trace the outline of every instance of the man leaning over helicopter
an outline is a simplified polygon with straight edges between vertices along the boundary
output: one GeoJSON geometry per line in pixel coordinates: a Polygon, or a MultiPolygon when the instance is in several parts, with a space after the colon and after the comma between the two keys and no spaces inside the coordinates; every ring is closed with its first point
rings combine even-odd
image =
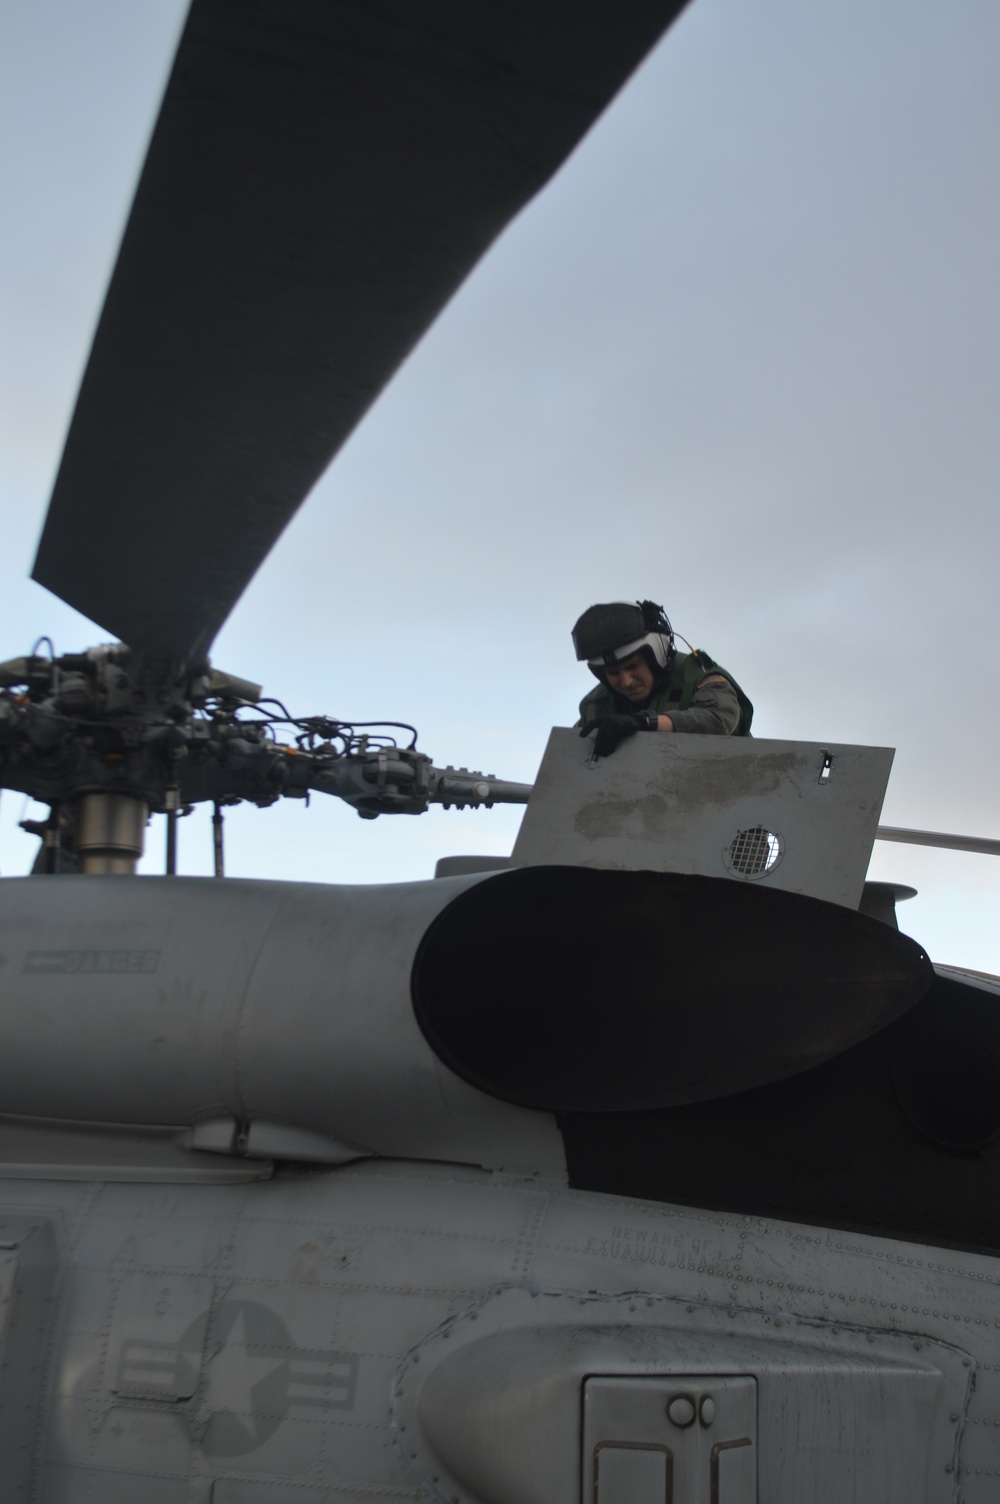
{"type": "Polygon", "coordinates": [[[649,601],[633,603],[617,602],[590,606],[579,619],[571,632],[578,661],[585,661],[599,682],[580,702],[580,737],[594,736],[594,756],[610,756],[623,740],[641,730],[726,735],[749,735],[754,708],[733,677],[701,649],[678,654],[674,632],[662,606],[649,601]]]}

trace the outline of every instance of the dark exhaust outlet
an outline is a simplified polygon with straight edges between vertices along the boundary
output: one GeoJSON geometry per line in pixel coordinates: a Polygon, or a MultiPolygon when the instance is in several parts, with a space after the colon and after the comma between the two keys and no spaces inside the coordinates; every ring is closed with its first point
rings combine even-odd
{"type": "Polygon", "coordinates": [[[881,1029],[916,1004],[932,984],[933,968],[919,945],[875,919],[814,898],[706,876],[551,866],[507,871],[462,892],[432,923],[419,946],[412,972],[412,995],[419,1024],[438,1057],[467,1082],[508,1102],[555,1112],[614,1112],[653,1109],[725,1096],[805,1071],[881,1029]]]}

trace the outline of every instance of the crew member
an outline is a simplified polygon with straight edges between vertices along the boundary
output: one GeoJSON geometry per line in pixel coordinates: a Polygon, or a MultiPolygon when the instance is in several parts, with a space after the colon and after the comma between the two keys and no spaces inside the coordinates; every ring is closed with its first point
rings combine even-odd
{"type": "Polygon", "coordinates": [[[641,730],[726,735],[749,735],[754,708],[731,675],[702,650],[678,653],[672,627],[661,606],[647,600],[633,604],[620,602],[591,606],[578,620],[572,633],[577,659],[586,661],[599,683],[580,703],[580,736],[594,736],[595,756],[610,756],[624,739],[641,730]]]}

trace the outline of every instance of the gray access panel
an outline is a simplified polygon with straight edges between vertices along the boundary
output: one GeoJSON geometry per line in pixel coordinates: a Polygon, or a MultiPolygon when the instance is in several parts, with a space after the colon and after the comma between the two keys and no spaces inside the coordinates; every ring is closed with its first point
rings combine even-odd
{"type": "Polygon", "coordinates": [[[757,1504],[756,1414],[757,1388],[755,1376],[695,1375],[662,1377],[590,1376],[584,1383],[582,1482],[582,1504],[660,1504],[681,1499],[686,1504],[757,1504]]]}
{"type": "Polygon", "coordinates": [[[893,757],[893,748],[705,736],[637,734],[608,758],[594,759],[591,744],[573,730],[553,729],[513,852],[513,866],[565,864],[614,869],[671,871],[753,882],[858,908],[893,757]]]}
{"type": "MultiPolygon", "coordinates": [[[[756,1286],[753,1315],[726,1301],[714,1309],[680,1294],[676,1257],[662,1269],[670,1293],[662,1303],[643,1286],[650,1269],[630,1266],[637,1287],[604,1301],[597,1290],[501,1287],[421,1338],[397,1373],[397,1422],[416,1475],[435,1504],[581,1504],[957,1504],[955,1466],[973,1379],[973,1358],[951,1340],[930,1342],[918,1332],[798,1320],[770,1302],[790,1295],[790,1269],[769,1263],[771,1285],[756,1286]]],[[[808,1240],[820,1268],[834,1252],[825,1232],[808,1240]]],[[[862,1310],[873,1303],[868,1275],[860,1275],[855,1299],[862,1310]]],[[[687,1272],[704,1282],[707,1267],[700,1259],[687,1272]]]]}

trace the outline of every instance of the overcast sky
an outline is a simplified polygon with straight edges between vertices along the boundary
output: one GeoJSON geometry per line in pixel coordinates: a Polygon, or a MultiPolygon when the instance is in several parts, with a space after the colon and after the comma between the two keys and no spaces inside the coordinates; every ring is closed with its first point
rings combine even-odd
{"type": "MultiPolygon", "coordinates": [[[[573,660],[568,629],[592,601],[649,596],[665,603],[679,631],[731,669],[755,702],[759,736],[895,746],[884,823],[1000,836],[997,592],[1000,324],[1000,5],[977,0],[697,0],[552,184],[498,242],[335,462],[240,603],[212,651],[218,665],[262,682],[299,712],[413,720],[434,760],[531,780],[552,724],[571,724],[590,678],[573,660]]],[[[105,635],[26,579],[77,386],[185,7],[175,0],[0,0],[0,509],[0,659],[26,652],[44,631],[66,652],[105,635]]],[[[519,812],[485,811],[361,822],[345,805],[319,798],[266,811],[238,810],[227,821],[227,865],[233,874],[366,882],[428,877],[439,854],[510,850],[519,812]]],[[[921,889],[899,917],[937,959],[1000,972],[1000,859],[877,845],[872,874],[921,889]]],[[[35,844],[16,829],[25,801],[5,793],[0,811],[0,871],[25,871],[35,844]]],[[[208,819],[201,812],[181,825],[182,869],[210,871],[208,819]]],[[[163,835],[154,821],[146,870],[160,868],[163,835]]]]}

